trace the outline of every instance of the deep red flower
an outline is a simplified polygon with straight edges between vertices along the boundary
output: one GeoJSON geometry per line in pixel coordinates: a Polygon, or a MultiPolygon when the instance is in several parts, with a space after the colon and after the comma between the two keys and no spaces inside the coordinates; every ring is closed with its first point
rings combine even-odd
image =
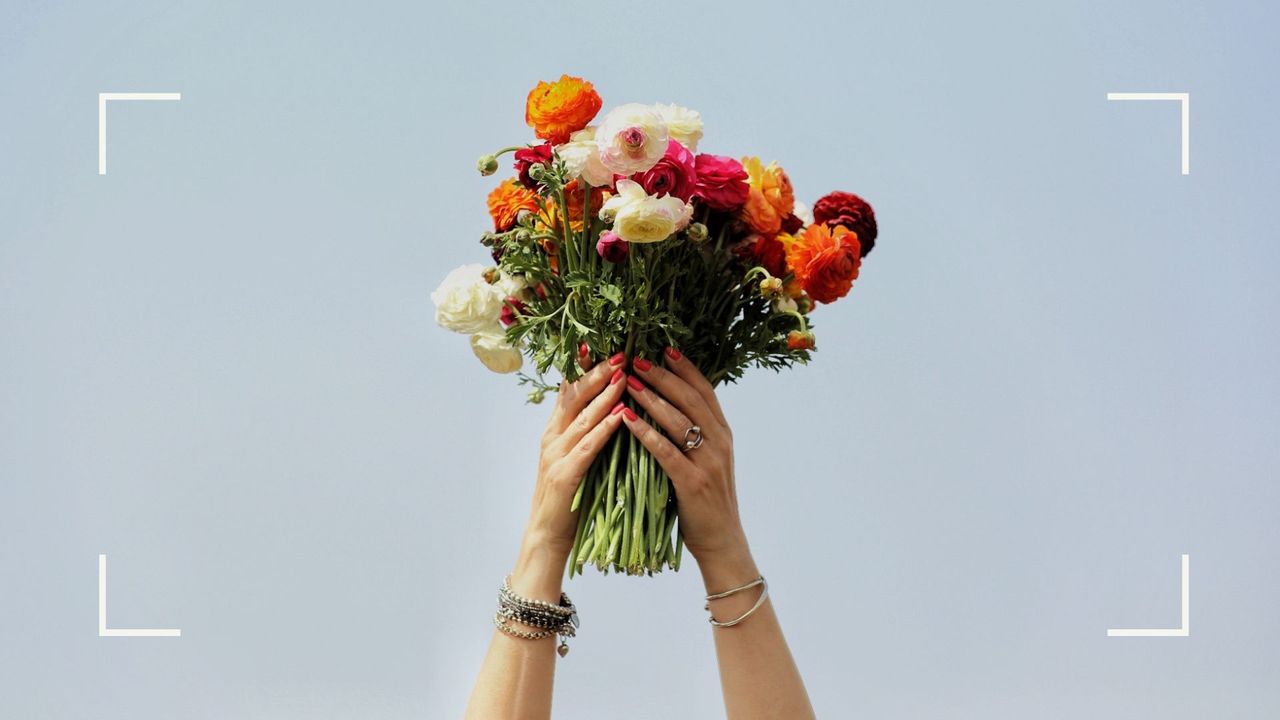
{"type": "Polygon", "coordinates": [[[838,225],[845,226],[856,234],[861,247],[861,256],[865,257],[874,246],[878,231],[873,209],[865,200],[855,194],[841,191],[834,191],[818,200],[813,207],[814,221],[833,227],[838,225]]]}
{"type": "Polygon", "coordinates": [[[665,155],[649,170],[634,175],[630,178],[641,185],[649,196],[658,197],[669,194],[687,202],[694,193],[697,176],[693,154],[679,142],[670,138],[665,155]]]}

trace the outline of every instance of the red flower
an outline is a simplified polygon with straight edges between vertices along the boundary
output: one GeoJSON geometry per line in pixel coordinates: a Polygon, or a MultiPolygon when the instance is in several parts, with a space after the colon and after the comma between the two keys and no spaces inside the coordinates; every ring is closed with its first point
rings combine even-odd
{"type": "Polygon", "coordinates": [[[514,156],[515,160],[514,169],[518,174],[520,183],[526,188],[536,190],[538,183],[528,176],[530,168],[534,165],[546,165],[552,159],[552,147],[550,143],[546,143],[537,146],[527,147],[515,151],[514,156]]]}
{"type": "Polygon", "coordinates": [[[787,274],[785,245],[774,236],[758,235],[750,247],[750,254],[755,263],[763,267],[773,276],[781,278],[787,274]]]}
{"type": "Polygon", "coordinates": [[[856,234],[861,247],[861,256],[866,256],[874,246],[878,231],[873,209],[867,202],[855,194],[841,191],[834,191],[818,200],[813,207],[814,222],[826,224],[833,227],[838,225],[845,226],[856,234]]]}
{"type": "Polygon", "coordinates": [[[746,203],[749,193],[748,174],[739,161],[733,158],[706,154],[700,154],[695,158],[696,184],[694,195],[702,200],[705,204],[713,209],[731,211],[739,208],[746,203]]]}
{"type": "Polygon", "coordinates": [[[642,186],[648,195],[658,197],[669,194],[687,202],[694,193],[697,176],[693,154],[675,139],[669,139],[665,155],[650,169],[642,173],[635,174],[630,178],[642,186]]]}

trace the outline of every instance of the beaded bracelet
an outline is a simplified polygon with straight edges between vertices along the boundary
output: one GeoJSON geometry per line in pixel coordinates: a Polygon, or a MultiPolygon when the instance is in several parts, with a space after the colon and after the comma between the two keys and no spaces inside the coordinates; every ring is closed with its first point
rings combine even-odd
{"type": "Polygon", "coordinates": [[[522,639],[537,640],[558,635],[562,638],[557,650],[561,657],[567,656],[569,648],[566,641],[567,637],[575,637],[579,622],[575,606],[566,594],[562,592],[559,605],[517,595],[511,590],[508,574],[498,592],[498,609],[494,617],[495,626],[507,635],[522,639]],[[533,632],[525,631],[507,625],[513,620],[539,630],[533,632]]]}

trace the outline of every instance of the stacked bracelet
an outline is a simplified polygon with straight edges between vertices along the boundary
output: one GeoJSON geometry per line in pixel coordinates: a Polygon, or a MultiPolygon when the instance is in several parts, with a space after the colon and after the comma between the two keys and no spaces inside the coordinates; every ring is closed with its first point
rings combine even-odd
{"type": "Polygon", "coordinates": [[[754,605],[744,613],[735,619],[723,622],[716,620],[713,615],[708,618],[711,625],[720,628],[725,628],[734,626],[744,621],[758,610],[764,603],[768,596],[768,585],[764,578],[761,576],[745,584],[719,593],[708,595],[704,609],[710,612],[710,601],[727,597],[732,595],[762,585],[762,591],[754,605]]]}
{"type": "Polygon", "coordinates": [[[559,605],[516,595],[510,587],[508,575],[499,590],[498,599],[498,609],[494,617],[495,626],[507,635],[521,639],[536,640],[559,635],[562,643],[556,648],[561,657],[567,655],[569,649],[565,638],[575,637],[579,622],[575,607],[567,595],[561,592],[559,605]],[[511,620],[538,629],[531,632],[509,626],[511,620]]]}

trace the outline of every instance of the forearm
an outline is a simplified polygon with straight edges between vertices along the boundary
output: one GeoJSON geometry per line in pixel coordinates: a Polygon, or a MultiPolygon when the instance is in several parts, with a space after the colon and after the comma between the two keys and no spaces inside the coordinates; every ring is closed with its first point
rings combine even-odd
{"type": "MultiPolygon", "coordinates": [[[[727,628],[712,628],[728,720],[778,719],[799,720],[815,717],[801,677],[788,648],[771,599],[767,599],[762,606],[741,623],[727,628]]],[[[708,596],[745,584],[761,575],[744,541],[741,547],[698,560],[708,596]]],[[[757,587],[709,602],[712,616],[722,622],[734,619],[749,611],[758,599],[763,588],[757,587]]]]}
{"type": "MultiPolygon", "coordinates": [[[[512,637],[495,628],[491,641],[472,694],[466,714],[467,720],[544,720],[550,717],[556,656],[554,636],[533,640],[512,637]]],[[[549,548],[543,543],[526,538],[511,576],[511,590],[518,595],[554,603],[559,601],[567,552],[549,548]]],[[[531,631],[535,629],[516,624],[520,630],[531,631]]]]}

